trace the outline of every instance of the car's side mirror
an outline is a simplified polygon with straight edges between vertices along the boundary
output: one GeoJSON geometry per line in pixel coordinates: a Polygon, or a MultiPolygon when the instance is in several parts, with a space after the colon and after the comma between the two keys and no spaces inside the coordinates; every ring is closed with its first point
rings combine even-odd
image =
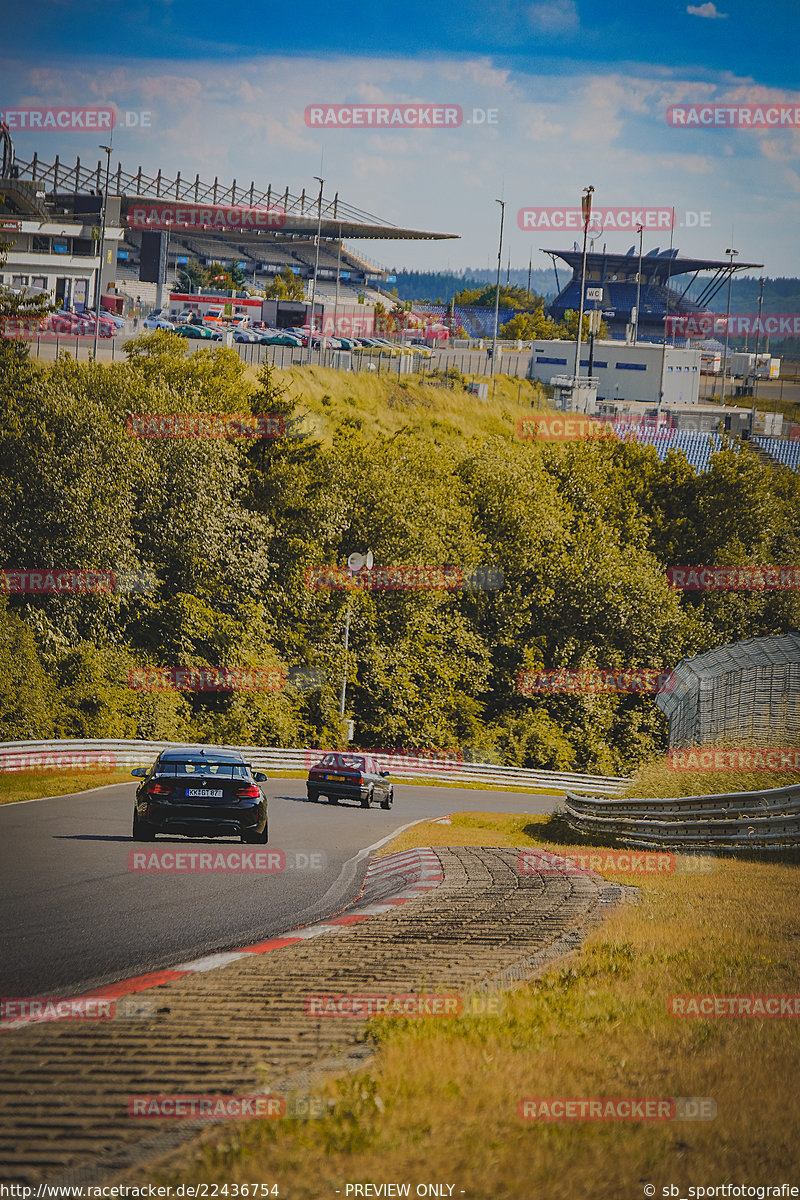
{"type": "Polygon", "coordinates": [[[388,777],[390,773],[388,770],[381,770],[379,774],[383,777],[388,777]]]}
{"type": "Polygon", "coordinates": [[[139,778],[143,778],[147,776],[148,772],[148,768],[134,768],[131,772],[131,776],[139,778]]]}
{"type": "Polygon", "coordinates": [[[253,776],[255,782],[259,783],[268,781],[268,776],[262,772],[255,772],[253,776]]]}

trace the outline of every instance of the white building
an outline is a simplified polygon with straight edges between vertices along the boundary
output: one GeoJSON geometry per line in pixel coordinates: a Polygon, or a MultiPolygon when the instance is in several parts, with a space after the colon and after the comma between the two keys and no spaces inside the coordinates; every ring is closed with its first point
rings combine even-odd
{"type": "MultiPolygon", "coordinates": [[[[0,237],[6,248],[6,263],[0,270],[0,283],[12,289],[26,288],[36,291],[49,292],[59,305],[79,310],[95,305],[100,271],[100,197],[50,197],[46,210],[39,202],[43,197],[27,194],[33,190],[16,180],[14,186],[21,194],[16,198],[29,204],[19,203],[17,215],[0,217],[0,237]],[[88,211],[80,212],[81,200],[88,211]],[[90,211],[94,200],[96,211],[90,211]]],[[[120,225],[120,200],[109,195],[102,276],[103,289],[115,279],[117,250],[124,233],[120,225]]]]}
{"type": "MultiPolygon", "coordinates": [[[[626,401],[637,401],[658,405],[662,389],[662,364],[663,368],[663,404],[697,404],[699,396],[700,364],[701,353],[699,349],[688,349],[656,345],[651,343],[634,345],[621,341],[595,340],[591,370],[588,345],[581,345],[581,372],[597,379],[597,404],[615,404],[626,401]]],[[[575,342],[562,340],[535,340],[532,347],[529,377],[548,383],[556,376],[563,376],[574,371],[575,342]]]]}

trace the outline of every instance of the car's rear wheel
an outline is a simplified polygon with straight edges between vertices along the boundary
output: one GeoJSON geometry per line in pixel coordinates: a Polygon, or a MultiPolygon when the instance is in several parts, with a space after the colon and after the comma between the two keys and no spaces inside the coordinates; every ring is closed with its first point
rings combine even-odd
{"type": "Polygon", "coordinates": [[[371,788],[366,797],[361,797],[361,808],[369,809],[372,803],[373,797],[373,792],[371,788]]]}
{"type": "Polygon", "coordinates": [[[385,810],[391,809],[393,802],[393,787],[390,786],[385,797],[381,802],[381,808],[385,810]]]}
{"type": "Polygon", "coordinates": [[[133,840],[142,841],[154,841],[156,834],[155,829],[140,820],[137,811],[134,810],[132,833],[133,840]]]}
{"type": "Polygon", "coordinates": [[[266,825],[262,833],[257,830],[242,831],[241,836],[241,842],[248,844],[257,844],[262,845],[268,843],[268,828],[266,825]]]}
{"type": "Polygon", "coordinates": [[[338,797],[331,795],[327,795],[327,803],[334,805],[338,805],[338,797]]]}

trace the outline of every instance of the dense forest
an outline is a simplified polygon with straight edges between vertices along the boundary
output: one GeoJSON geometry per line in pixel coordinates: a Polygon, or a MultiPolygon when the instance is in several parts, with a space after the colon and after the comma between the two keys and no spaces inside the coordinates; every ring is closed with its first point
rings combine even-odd
{"type": "Polygon", "coordinates": [[[513,416],[463,393],[464,427],[446,423],[436,397],[455,395],[430,383],[373,380],[375,400],[403,418],[389,435],[354,400],[355,381],[310,367],[288,390],[275,371],[251,372],[231,349],[199,350],[168,334],[154,333],[129,343],[126,363],[34,362],[21,342],[0,338],[0,562],[5,570],[54,568],[146,573],[148,587],[87,594],[16,594],[5,574],[0,599],[0,740],[48,737],[137,737],[314,746],[342,744],[339,716],[345,617],[350,604],[347,716],[354,718],[357,745],[388,748],[460,748],[518,765],[625,773],[664,746],[664,720],[650,698],[634,695],[522,695],[519,672],[531,668],[672,666],[682,657],[735,639],[798,628],[798,593],[679,593],[667,586],[666,566],[679,564],[800,563],[800,484],[795,474],[765,466],[745,447],[727,446],[700,476],[674,451],[661,465],[651,447],[605,439],[561,444],[520,441],[513,416]],[[302,378],[343,391],[318,402],[337,414],[324,433],[266,438],[134,437],[129,431],[131,414],[254,413],[301,416],[310,412],[302,378]],[[309,568],[344,563],[351,552],[370,549],[377,565],[445,566],[464,573],[493,569],[493,586],[348,592],[309,586],[309,568]],[[282,671],[289,681],[281,690],[212,692],[131,687],[132,670],[192,668],[282,671]]]}

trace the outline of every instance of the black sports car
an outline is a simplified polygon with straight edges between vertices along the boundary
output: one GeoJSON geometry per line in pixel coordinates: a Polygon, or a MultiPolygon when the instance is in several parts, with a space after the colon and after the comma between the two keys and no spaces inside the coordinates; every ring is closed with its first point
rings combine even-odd
{"type": "Polygon", "coordinates": [[[267,797],[261,785],[267,781],[267,775],[252,771],[238,751],[190,748],[174,748],[161,752],[151,768],[136,768],[130,774],[143,780],[137,790],[134,808],[132,837],[136,841],[151,841],[159,833],[181,834],[196,837],[205,836],[238,835],[244,843],[266,844],[268,840],[267,797]]]}
{"type": "Polygon", "coordinates": [[[340,799],[357,799],[363,808],[369,808],[373,801],[380,801],[381,808],[390,809],[393,802],[393,787],[388,778],[389,771],[380,770],[372,757],[364,754],[340,752],[329,752],[309,770],[307,785],[308,798],[315,801],[322,795],[326,796],[329,803],[337,804],[340,799]]]}

